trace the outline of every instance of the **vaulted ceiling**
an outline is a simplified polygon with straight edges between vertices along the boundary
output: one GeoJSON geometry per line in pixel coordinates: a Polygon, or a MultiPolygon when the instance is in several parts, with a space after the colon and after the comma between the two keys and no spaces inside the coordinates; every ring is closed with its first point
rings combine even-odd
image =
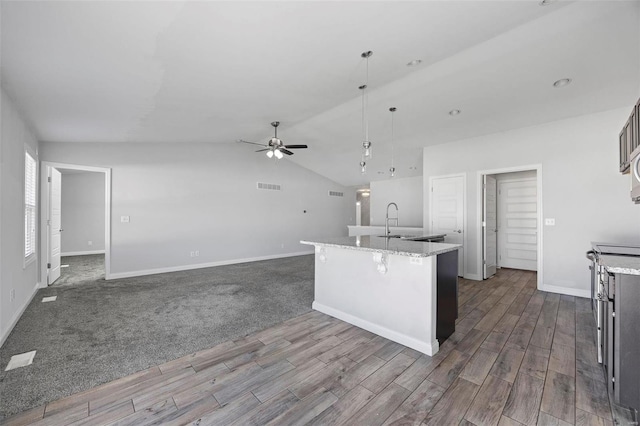
{"type": "MultiPolygon", "coordinates": [[[[388,178],[391,150],[390,106],[395,106],[395,160],[398,177],[422,175],[422,147],[629,105],[640,95],[640,1],[552,1],[542,6],[538,0],[503,1],[345,2],[197,2],[193,1],[91,2],[54,1],[1,2],[2,83],[35,128],[38,138],[44,142],[200,142],[229,145],[238,139],[265,142],[271,134],[270,121],[280,120],[279,136],[288,144],[309,144],[288,159],[347,186],[388,178]],[[371,49],[369,88],[370,136],[374,148],[366,176],[360,173],[361,101],[359,87],[365,80],[365,63],[359,54],[371,49]],[[554,89],[553,81],[571,77],[571,85],[554,89]],[[423,60],[419,66],[406,66],[413,59],[423,60]],[[455,108],[462,112],[454,117],[447,113],[455,108]]],[[[258,155],[250,145],[242,145],[248,155],[258,155]]]]}

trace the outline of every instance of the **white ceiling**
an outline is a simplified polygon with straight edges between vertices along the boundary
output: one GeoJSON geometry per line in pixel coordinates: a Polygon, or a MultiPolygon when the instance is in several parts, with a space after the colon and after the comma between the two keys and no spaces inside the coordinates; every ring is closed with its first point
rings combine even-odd
{"type": "MultiPolygon", "coordinates": [[[[229,144],[240,138],[263,143],[271,134],[270,121],[281,120],[279,135],[285,143],[310,145],[288,159],[348,186],[389,178],[390,154],[390,106],[396,106],[395,127],[397,177],[422,175],[421,147],[633,104],[640,92],[640,1],[555,2],[541,7],[538,0],[506,1],[330,2],[64,2],[60,1],[2,2],[2,83],[31,122],[40,141],[93,142],[199,142],[229,144]],[[358,86],[364,82],[365,64],[359,53],[372,49],[369,87],[370,137],[375,147],[367,175],[360,175],[361,101],[358,86]],[[573,78],[572,84],[559,90],[551,87],[555,79],[573,78]],[[420,67],[407,67],[405,63],[417,58],[424,60],[420,67]],[[447,114],[454,107],[463,111],[454,118],[447,114]]],[[[257,155],[251,145],[242,145],[249,155],[257,155]]]]}

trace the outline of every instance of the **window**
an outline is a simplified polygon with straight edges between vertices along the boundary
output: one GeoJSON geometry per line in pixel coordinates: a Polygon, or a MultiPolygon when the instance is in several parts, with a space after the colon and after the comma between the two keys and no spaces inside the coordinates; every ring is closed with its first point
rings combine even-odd
{"type": "Polygon", "coordinates": [[[36,249],[36,172],[37,168],[35,159],[27,152],[25,152],[25,190],[24,194],[25,212],[25,240],[24,244],[25,254],[25,262],[35,257],[36,249]]]}

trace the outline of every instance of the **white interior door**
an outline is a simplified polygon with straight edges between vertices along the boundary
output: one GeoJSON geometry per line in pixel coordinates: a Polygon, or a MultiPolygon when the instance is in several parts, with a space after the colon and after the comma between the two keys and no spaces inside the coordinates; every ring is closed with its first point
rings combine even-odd
{"type": "Polygon", "coordinates": [[[495,178],[484,174],[483,195],[483,254],[484,274],[483,278],[486,279],[496,274],[497,264],[497,182],[495,178]]]}
{"type": "Polygon", "coordinates": [[[498,189],[498,242],[499,252],[498,265],[502,267],[537,271],[537,208],[537,181],[535,177],[526,179],[499,182],[498,189]]]}
{"type": "Polygon", "coordinates": [[[48,284],[51,285],[60,277],[61,252],[61,174],[56,168],[49,168],[49,207],[48,230],[49,234],[48,279],[48,284]]]}
{"type": "MultiPolygon", "coordinates": [[[[436,178],[432,179],[430,211],[431,225],[431,232],[435,234],[446,234],[445,239],[445,243],[463,244],[464,234],[464,176],[436,178]]],[[[458,258],[459,262],[458,275],[463,277],[464,269],[464,247],[458,250],[458,258]]]]}

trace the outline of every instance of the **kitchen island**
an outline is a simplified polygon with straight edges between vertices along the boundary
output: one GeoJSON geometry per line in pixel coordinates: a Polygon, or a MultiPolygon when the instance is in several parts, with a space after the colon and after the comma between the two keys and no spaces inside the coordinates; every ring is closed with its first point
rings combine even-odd
{"type": "Polygon", "coordinates": [[[459,245],[427,242],[419,242],[381,236],[354,236],[305,241],[300,243],[315,246],[315,287],[313,309],[334,317],[431,356],[438,352],[440,342],[454,332],[457,315],[457,258],[459,245]]]}

